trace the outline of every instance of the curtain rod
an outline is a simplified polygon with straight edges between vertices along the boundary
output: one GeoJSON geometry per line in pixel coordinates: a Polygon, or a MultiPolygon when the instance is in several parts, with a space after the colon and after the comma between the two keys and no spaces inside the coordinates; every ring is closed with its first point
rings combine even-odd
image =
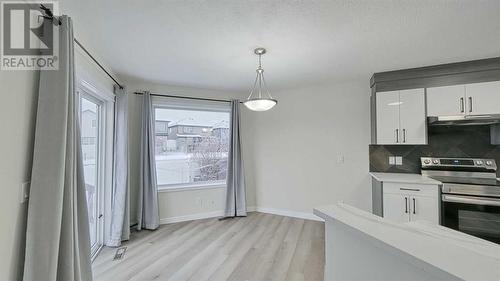
{"type": "MultiPolygon", "coordinates": [[[[151,96],[166,97],[175,98],[186,99],[201,100],[206,101],[225,102],[231,102],[231,100],[221,99],[204,98],[198,97],[179,96],[174,95],[160,94],[153,94],[152,92],[151,96]]],[[[134,94],[138,95],[142,95],[145,93],[141,92],[134,92],[134,94]]],[[[241,100],[240,103],[242,103],[241,100]]]]}
{"type": "MultiPolygon", "coordinates": [[[[105,69],[89,51],[75,38],[74,37],[74,42],[95,62],[99,68],[105,72],[110,79],[112,79],[121,89],[125,88],[105,69]]],[[[59,25],[63,24],[59,21],[61,20],[56,17],[55,17],[50,9],[41,4],[39,9],[42,9],[45,14],[43,18],[47,19],[52,20],[54,24],[59,25]],[[58,20],[55,23],[54,20],[58,20]]]]}
{"type": "Polygon", "coordinates": [[[121,89],[125,88],[106,70],[100,63],[99,63],[83,45],[75,38],[74,37],[74,42],[93,60],[107,75],[110,79],[112,79],[121,89]]]}

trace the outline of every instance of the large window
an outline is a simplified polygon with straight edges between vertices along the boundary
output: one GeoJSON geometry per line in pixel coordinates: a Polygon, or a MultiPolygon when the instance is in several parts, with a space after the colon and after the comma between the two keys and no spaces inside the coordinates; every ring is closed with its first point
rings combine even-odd
{"type": "Polygon", "coordinates": [[[198,108],[194,107],[186,108],[158,106],[155,109],[155,154],[157,177],[157,182],[160,189],[178,188],[205,185],[225,184],[227,168],[227,162],[229,143],[229,111],[206,107],[198,108]]]}

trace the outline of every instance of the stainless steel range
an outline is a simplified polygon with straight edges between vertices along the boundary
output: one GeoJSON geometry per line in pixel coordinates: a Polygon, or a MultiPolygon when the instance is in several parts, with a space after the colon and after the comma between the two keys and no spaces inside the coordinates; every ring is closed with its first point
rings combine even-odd
{"type": "Polygon", "coordinates": [[[494,159],[460,158],[441,158],[421,157],[422,174],[442,182],[441,195],[441,224],[447,227],[455,229],[500,244],[500,183],[497,177],[497,166],[494,159]]]}

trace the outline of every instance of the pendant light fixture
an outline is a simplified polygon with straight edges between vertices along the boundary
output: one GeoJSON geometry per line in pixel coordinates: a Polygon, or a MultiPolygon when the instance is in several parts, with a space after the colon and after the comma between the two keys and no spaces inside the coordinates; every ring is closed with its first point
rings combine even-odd
{"type": "Polygon", "coordinates": [[[262,48],[255,48],[254,52],[259,58],[259,65],[256,71],[257,73],[253,87],[247,99],[243,104],[249,109],[253,111],[264,111],[268,110],[272,108],[277,104],[277,100],[272,98],[267,87],[264,77],[264,71],[262,67],[261,58],[266,52],[266,49],[262,48]]]}

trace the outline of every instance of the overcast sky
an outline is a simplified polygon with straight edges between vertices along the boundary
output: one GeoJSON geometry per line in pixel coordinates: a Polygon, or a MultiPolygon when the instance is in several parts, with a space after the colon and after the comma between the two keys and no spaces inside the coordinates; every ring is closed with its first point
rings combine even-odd
{"type": "Polygon", "coordinates": [[[186,125],[191,125],[206,126],[211,127],[215,125],[225,127],[229,127],[229,113],[227,112],[196,111],[156,108],[156,120],[169,121],[186,125]]]}

